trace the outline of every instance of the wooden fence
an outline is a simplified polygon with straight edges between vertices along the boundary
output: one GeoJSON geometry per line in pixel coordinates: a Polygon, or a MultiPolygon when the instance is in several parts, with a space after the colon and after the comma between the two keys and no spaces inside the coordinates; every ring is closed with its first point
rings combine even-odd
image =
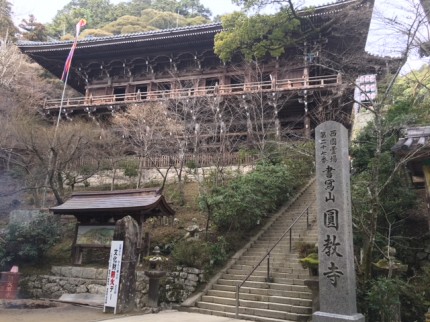
{"type": "MultiPolygon", "coordinates": [[[[180,167],[182,160],[184,167],[193,168],[215,166],[223,166],[247,164],[253,164],[257,160],[257,156],[240,153],[226,153],[214,155],[208,154],[191,155],[193,154],[185,155],[183,159],[179,158],[179,156],[169,156],[165,155],[145,157],[140,158],[136,156],[131,156],[120,158],[114,160],[117,168],[139,168],[139,163],[142,168],[151,169],[149,168],[156,168],[180,167]]],[[[106,159],[102,160],[86,159],[80,159],[75,165],[76,167],[81,169],[86,167],[91,168],[111,169],[112,167],[110,161],[106,159]]]]}

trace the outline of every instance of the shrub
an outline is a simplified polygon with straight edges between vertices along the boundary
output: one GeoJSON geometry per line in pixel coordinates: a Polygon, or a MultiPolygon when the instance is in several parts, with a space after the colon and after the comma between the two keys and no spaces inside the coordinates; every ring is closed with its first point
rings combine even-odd
{"type": "Polygon", "coordinates": [[[131,178],[132,177],[137,177],[138,175],[138,166],[134,164],[130,163],[128,165],[127,163],[124,169],[124,175],[131,178]]]}
{"type": "Polygon", "coordinates": [[[176,264],[186,266],[188,267],[203,268],[209,264],[210,260],[210,256],[209,249],[206,243],[199,240],[183,240],[176,243],[172,252],[172,256],[176,262],[176,264]]]}
{"type": "MultiPolygon", "coordinates": [[[[369,321],[384,322],[396,321],[401,313],[401,321],[423,321],[424,314],[427,311],[428,305],[424,300],[423,292],[421,292],[421,287],[417,287],[417,285],[407,283],[397,278],[388,278],[382,277],[369,282],[370,286],[367,292],[367,296],[365,300],[369,309],[368,317],[369,321]]],[[[421,279],[420,284],[425,284],[421,279]]],[[[427,285],[421,285],[426,289],[427,285]]]]}
{"type": "Polygon", "coordinates": [[[217,238],[217,241],[209,244],[210,259],[211,265],[222,265],[228,258],[228,243],[225,238],[225,237],[221,236],[217,238]]]}
{"type": "Polygon", "coordinates": [[[211,195],[204,196],[207,207],[211,209],[213,221],[221,231],[245,231],[251,229],[260,221],[262,217],[271,213],[278,209],[283,203],[287,201],[294,191],[302,182],[295,177],[288,167],[282,164],[261,164],[252,172],[234,179],[226,186],[214,189],[211,195]]]}
{"type": "Polygon", "coordinates": [[[57,218],[46,213],[39,213],[32,216],[31,220],[25,221],[15,221],[11,222],[3,233],[0,239],[0,266],[4,268],[12,263],[16,264],[25,263],[35,263],[41,261],[48,250],[60,240],[61,232],[61,226],[57,218]]]}

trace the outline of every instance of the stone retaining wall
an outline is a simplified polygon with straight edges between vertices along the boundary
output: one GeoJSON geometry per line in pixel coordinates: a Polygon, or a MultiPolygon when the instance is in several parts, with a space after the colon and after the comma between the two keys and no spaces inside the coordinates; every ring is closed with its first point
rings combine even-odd
{"type": "MultiPolygon", "coordinates": [[[[100,294],[105,294],[105,289],[107,273],[107,269],[102,269],[85,267],[63,266],[53,266],[51,270],[51,275],[35,275],[22,278],[20,284],[20,292],[24,297],[39,298],[57,299],[63,294],[75,294],[79,293],[100,294]]],[[[190,296],[204,280],[204,276],[203,271],[195,268],[182,267],[178,266],[175,271],[167,273],[166,277],[160,280],[160,301],[166,306],[176,303],[180,303],[190,296]]],[[[137,309],[142,309],[146,306],[148,289],[148,277],[145,276],[143,271],[138,271],[137,274],[136,288],[137,292],[136,297],[136,305],[137,309]]]]}

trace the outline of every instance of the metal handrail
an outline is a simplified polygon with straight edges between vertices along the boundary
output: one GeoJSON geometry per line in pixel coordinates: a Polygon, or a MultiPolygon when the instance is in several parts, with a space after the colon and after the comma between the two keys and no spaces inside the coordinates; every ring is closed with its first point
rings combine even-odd
{"type": "Polygon", "coordinates": [[[289,227],[278,240],[267,252],[261,259],[254,267],[250,273],[236,286],[236,319],[239,315],[239,297],[240,289],[251,276],[260,265],[267,257],[267,276],[266,281],[271,281],[270,274],[270,254],[275,247],[280,243],[285,236],[289,233],[289,249],[291,253],[292,247],[292,229],[299,219],[303,217],[304,214],[306,214],[307,228],[308,230],[310,226],[309,219],[309,209],[313,202],[311,202],[293,222],[289,227]]]}

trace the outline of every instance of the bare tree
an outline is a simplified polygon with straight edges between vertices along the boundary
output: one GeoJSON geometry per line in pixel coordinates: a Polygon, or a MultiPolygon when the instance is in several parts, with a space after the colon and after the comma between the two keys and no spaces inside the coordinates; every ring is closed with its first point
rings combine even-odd
{"type": "Polygon", "coordinates": [[[61,125],[61,128],[54,141],[54,133],[55,129],[40,121],[34,116],[19,114],[10,125],[12,134],[14,138],[14,145],[10,148],[13,153],[12,161],[14,166],[17,166],[25,172],[24,178],[28,185],[32,187],[36,193],[36,199],[38,199],[39,191],[44,186],[45,178],[49,188],[53,193],[57,204],[61,204],[68,192],[64,187],[69,186],[72,191],[75,185],[86,180],[93,175],[98,170],[97,166],[89,171],[83,171],[79,167],[79,160],[84,159],[91,159],[97,160],[93,146],[95,138],[95,134],[90,125],[83,123],[65,123],[61,125]]]}
{"type": "MultiPolygon", "coordinates": [[[[361,108],[366,110],[373,115],[373,120],[369,123],[371,124],[376,141],[374,152],[374,158],[372,170],[372,179],[368,184],[369,212],[356,213],[356,223],[363,236],[363,258],[362,267],[363,275],[366,279],[370,278],[371,271],[372,255],[377,245],[379,224],[381,218],[386,218],[386,210],[383,208],[381,199],[387,188],[391,183],[394,176],[407,162],[415,157],[420,150],[417,150],[405,155],[398,160],[392,172],[388,177],[382,175],[384,165],[383,152],[382,154],[384,144],[389,140],[390,135],[397,134],[384,126],[384,120],[387,108],[391,103],[393,91],[393,87],[400,74],[402,68],[410,57],[421,45],[426,40],[422,38],[423,30],[428,30],[428,26],[426,18],[422,11],[420,6],[410,1],[408,7],[403,7],[402,11],[398,12],[399,16],[384,18],[379,22],[385,26],[385,30],[393,34],[398,36],[393,39],[401,39],[401,42],[394,43],[394,47],[390,51],[397,50],[398,56],[395,62],[397,65],[392,69],[392,73],[387,73],[384,81],[385,85],[384,91],[381,91],[376,99],[370,97],[366,97],[364,102],[356,102],[361,108]],[[405,19],[399,17],[409,17],[405,19]]],[[[394,224],[387,221],[390,227],[394,224]]],[[[412,71],[411,75],[415,75],[412,71]]]]}
{"type": "Polygon", "coordinates": [[[149,164],[156,169],[163,178],[163,188],[171,165],[170,164],[165,172],[156,162],[154,158],[161,155],[167,151],[176,150],[172,136],[182,129],[169,115],[167,110],[163,104],[159,102],[143,105],[135,105],[128,109],[126,114],[118,115],[113,122],[120,130],[125,139],[128,140],[135,153],[139,158],[139,167],[137,187],[141,187],[140,186],[144,172],[145,164],[149,164]]]}

